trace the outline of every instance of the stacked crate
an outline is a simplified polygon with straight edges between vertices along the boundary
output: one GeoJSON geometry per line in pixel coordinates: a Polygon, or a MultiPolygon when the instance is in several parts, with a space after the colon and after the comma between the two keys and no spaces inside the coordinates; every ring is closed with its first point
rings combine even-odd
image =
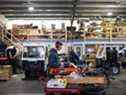
{"type": "Polygon", "coordinates": [[[12,67],[9,65],[1,65],[0,68],[0,80],[10,80],[11,79],[12,71],[12,67]]]}

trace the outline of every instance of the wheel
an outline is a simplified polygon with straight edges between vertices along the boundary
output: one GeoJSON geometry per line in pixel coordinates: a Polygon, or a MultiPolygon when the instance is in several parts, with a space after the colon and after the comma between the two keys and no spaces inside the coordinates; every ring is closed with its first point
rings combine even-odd
{"type": "Polygon", "coordinates": [[[119,74],[120,73],[120,69],[117,67],[112,67],[112,74],[115,75],[119,74]]]}

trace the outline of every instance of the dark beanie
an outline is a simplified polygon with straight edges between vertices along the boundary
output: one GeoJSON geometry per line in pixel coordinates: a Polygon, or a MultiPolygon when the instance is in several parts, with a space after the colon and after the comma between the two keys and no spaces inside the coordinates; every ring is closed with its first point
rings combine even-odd
{"type": "Polygon", "coordinates": [[[58,41],[56,41],[55,45],[63,45],[62,42],[58,41]]]}

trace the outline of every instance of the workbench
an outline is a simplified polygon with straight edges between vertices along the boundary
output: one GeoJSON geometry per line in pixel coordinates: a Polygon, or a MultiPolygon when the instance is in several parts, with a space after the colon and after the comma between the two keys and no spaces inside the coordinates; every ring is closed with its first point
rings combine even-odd
{"type": "Polygon", "coordinates": [[[67,78],[68,84],[69,86],[65,87],[67,88],[47,88],[46,86],[45,91],[45,95],[53,94],[57,93],[61,94],[61,93],[65,95],[75,94],[76,95],[81,95],[81,90],[80,92],[81,88],[80,89],[81,85],[83,87],[88,84],[101,85],[106,85],[107,82],[105,77],[101,76],[97,76],[93,77],[88,77],[78,78],[76,79],[68,77],[64,77],[66,80],[67,78]],[[72,85],[77,85],[75,87],[72,85]]]}

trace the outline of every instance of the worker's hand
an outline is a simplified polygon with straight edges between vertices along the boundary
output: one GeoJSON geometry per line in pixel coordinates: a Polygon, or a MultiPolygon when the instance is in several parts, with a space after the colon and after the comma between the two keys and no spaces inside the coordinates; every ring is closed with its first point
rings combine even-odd
{"type": "Polygon", "coordinates": [[[81,72],[81,68],[77,68],[77,71],[80,72],[81,72]]]}

